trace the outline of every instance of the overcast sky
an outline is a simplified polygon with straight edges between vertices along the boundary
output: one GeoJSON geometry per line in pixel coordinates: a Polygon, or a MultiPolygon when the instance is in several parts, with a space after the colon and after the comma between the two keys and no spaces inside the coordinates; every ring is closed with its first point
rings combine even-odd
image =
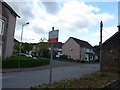
{"type": "Polygon", "coordinates": [[[118,3],[116,2],[84,2],[77,0],[73,0],[70,2],[42,2],[39,0],[32,0],[28,1],[22,0],[22,3],[21,1],[13,2],[7,2],[16,12],[21,18],[17,18],[15,34],[15,38],[18,40],[20,40],[21,31],[22,29],[22,25],[27,22],[31,23],[29,25],[25,25],[23,31],[23,41],[26,42],[30,42],[30,38],[31,40],[31,42],[37,43],[43,37],[47,38],[48,40],[48,34],[50,30],[51,32],[53,25],[55,29],[59,29],[59,41],[64,43],[65,42],[66,42],[69,37],[74,37],[83,40],[87,41],[92,45],[98,45],[99,43],[99,24],[101,20],[102,20],[104,24],[103,37],[103,41],[104,41],[114,34],[114,33],[118,31],[117,24],[118,26],[118,3]]]}

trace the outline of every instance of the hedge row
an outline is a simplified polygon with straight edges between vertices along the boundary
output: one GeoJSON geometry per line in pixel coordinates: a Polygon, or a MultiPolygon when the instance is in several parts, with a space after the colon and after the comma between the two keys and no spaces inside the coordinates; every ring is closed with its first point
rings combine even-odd
{"type": "Polygon", "coordinates": [[[47,58],[39,58],[35,59],[27,57],[21,56],[12,56],[7,58],[3,60],[2,61],[2,68],[18,68],[19,61],[20,63],[20,67],[30,67],[41,66],[46,65],[50,63],[50,60],[47,58]]]}

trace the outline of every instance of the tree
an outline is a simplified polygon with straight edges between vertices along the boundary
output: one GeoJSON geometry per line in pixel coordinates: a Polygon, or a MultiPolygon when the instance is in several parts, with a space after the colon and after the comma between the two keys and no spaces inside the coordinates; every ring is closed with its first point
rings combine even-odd
{"type": "Polygon", "coordinates": [[[49,57],[49,47],[50,47],[49,43],[45,42],[43,42],[39,43],[36,47],[36,50],[41,57],[49,57]]]}
{"type": "Polygon", "coordinates": [[[27,50],[28,52],[33,49],[33,48],[32,44],[27,43],[23,43],[23,47],[22,52],[26,53],[27,50]]]}
{"type": "Polygon", "coordinates": [[[14,52],[19,52],[19,43],[15,43],[14,46],[14,52]]]}

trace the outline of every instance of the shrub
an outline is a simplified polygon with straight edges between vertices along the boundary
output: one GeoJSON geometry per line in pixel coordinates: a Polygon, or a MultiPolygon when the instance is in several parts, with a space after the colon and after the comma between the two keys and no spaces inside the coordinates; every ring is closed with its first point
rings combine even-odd
{"type": "Polygon", "coordinates": [[[81,62],[81,60],[80,59],[76,59],[75,62],[81,62]]]}
{"type": "Polygon", "coordinates": [[[73,62],[71,61],[75,61],[71,58],[68,58],[68,61],[73,62]]]}
{"type": "Polygon", "coordinates": [[[90,61],[81,60],[81,63],[88,63],[90,61]]]}
{"type": "Polygon", "coordinates": [[[13,56],[9,57],[3,60],[2,63],[2,68],[18,68],[19,61],[20,63],[20,67],[30,67],[41,66],[46,65],[50,63],[50,60],[47,58],[41,58],[33,59],[28,57],[20,56],[13,56]]]}

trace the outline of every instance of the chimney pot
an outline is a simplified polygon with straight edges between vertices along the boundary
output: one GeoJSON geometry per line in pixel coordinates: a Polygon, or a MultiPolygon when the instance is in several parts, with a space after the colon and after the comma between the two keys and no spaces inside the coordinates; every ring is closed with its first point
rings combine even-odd
{"type": "Polygon", "coordinates": [[[120,25],[116,26],[118,27],[118,31],[120,31],[120,25]]]}

